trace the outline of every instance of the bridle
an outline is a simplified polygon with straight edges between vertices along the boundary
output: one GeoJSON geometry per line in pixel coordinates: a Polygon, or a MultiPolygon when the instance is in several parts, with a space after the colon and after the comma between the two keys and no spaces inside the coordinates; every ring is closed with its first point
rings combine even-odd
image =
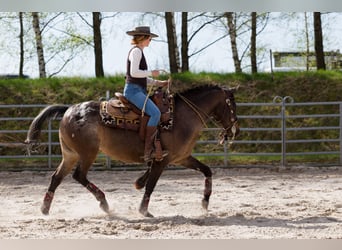
{"type": "MultiPolygon", "coordinates": [[[[223,144],[223,142],[229,140],[228,136],[229,130],[233,135],[228,143],[232,144],[233,143],[237,130],[237,122],[238,120],[236,115],[232,107],[232,102],[233,102],[230,97],[228,97],[225,90],[222,90],[224,93],[226,99],[225,100],[226,106],[225,104],[224,109],[222,117],[224,117],[228,111],[230,114],[232,124],[225,128],[223,128],[223,130],[220,134],[220,144],[223,144]]],[[[182,95],[178,93],[178,96],[194,111],[201,121],[203,125],[207,128],[208,128],[207,123],[206,125],[205,118],[206,118],[210,120],[218,127],[220,126],[217,121],[217,119],[214,119],[192,102],[188,99],[182,95]]]]}
{"type": "Polygon", "coordinates": [[[225,94],[226,98],[225,100],[226,104],[223,113],[223,117],[225,116],[227,112],[230,112],[230,118],[232,123],[230,127],[230,124],[227,128],[223,128],[223,130],[220,134],[220,144],[222,144],[230,139],[229,143],[232,144],[235,139],[236,134],[237,130],[237,124],[238,120],[234,110],[232,106],[232,102],[231,98],[226,95],[226,91],[224,90],[223,90],[225,94]],[[228,134],[229,130],[231,132],[232,136],[231,138],[228,138],[228,134]]]}

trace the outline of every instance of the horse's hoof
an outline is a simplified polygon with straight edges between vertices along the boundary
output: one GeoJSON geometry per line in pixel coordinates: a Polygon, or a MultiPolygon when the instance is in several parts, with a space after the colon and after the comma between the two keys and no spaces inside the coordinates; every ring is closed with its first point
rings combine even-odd
{"type": "Polygon", "coordinates": [[[49,208],[43,205],[42,204],[41,210],[42,214],[47,215],[49,215],[49,208]]]}
{"type": "Polygon", "coordinates": [[[108,214],[110,214],[109,207],[109,206],[106,200],[104,200],[100,202],[100,208],[105,212],[108,214]]]}
{"type": "Polygon", "coordinates": [[[147,211],[143,213],[140,213],[145,217],[149,218],[153,218],[154,216],[150,213],[147,211]]]}
{"type": "Polygon", "coordinates": [[[48,191],[45,195],[42,206],[41,207],[41,211],[44,215],[48,215],[54,195],[54,193],[50,191],[48,191]]]}
{"type": "Polygon", "coordinates": [[[143,187],[144,189],[145,183],[145,182],[141,180],[140,179],[140,178],[136,180],[134,184],[135,188],[138,190],[142,189],[143,187]]]}
{"type": "Polygon", "coordinates": [[[208,210],[209,201],[208,201],[204,199],[202,199],[202,208],[206,210],[208,210]]]}
{"type": "Polygon", "coordinates": [[[139,211],[144,217],[153,218],[154,217],[151,213],[146,210],[142,209],[139,209],[139,211]]]}

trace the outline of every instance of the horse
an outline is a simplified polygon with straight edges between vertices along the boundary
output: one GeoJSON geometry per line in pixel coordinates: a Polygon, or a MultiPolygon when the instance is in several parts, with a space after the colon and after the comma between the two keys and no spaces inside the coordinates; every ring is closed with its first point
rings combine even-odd
{"type": "MultiPolygon", "coordinates": [[[[137,132],[105,126],[101,121],[99,113],[100,101],[86,101],[71,106],[60,104],[49,105],[34,118],[29,128],[25,143],[32,146],[38,140],[44,121],[53,118],[61,118],[59,126],[59,138],[62,156],[62,160],[53,174],[41,207],[41,213],[48,215],[55,191],[65,177],[74,170],[72,177],[90,191],[100,203],[100,208],[105,212],[110,214],[109,206],[104,193],[93,183],[87,179],[87,174],[100,151],[114,159],[127,163],[143,163],[144,142],[140,138],[137,132]]],[[[222,128],[222,138],[231,139],[239,134],[239,128],[234,95],[236,88],[227,88],[216,85],[204,85],[173,94],[174,102],[173,127],[169,130],[161,130],[160,135],[162,148],[168,151],[168,155],[161,161],[154,161],[148,166],[146,171],[135,181],[135,187],[139,189],[146,188],[138,210],[144,217],[153,217],[148,208],[151,195],[165,167],[169,165],[178,165],[201,172],[205,177],[202,207],[207,210],[212,189],[212,172],[210,168],[195,158],[191,154],[199,135],[210,120],[220,124],[222,128]]]]}

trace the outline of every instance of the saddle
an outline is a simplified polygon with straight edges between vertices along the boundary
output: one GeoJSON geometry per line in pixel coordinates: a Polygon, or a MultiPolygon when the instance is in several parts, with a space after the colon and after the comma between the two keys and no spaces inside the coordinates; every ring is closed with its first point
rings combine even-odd
{"type": "MultiPolygon", "coordinates": [[[[115,97],[107,101],[102,101],[100,104],[100,114],[102,122],[104,125],[115,128],[119,128],[127,130],[137,131],[142,139],[144,138],[145,130],[149,117],[148,115],[144,113],[127,99],[120,93],[116,92],[115,97]]],[[[173,95],[168,95],[162,91],[162,88],[159,88],[154,91],[153,95],[149,97],[156,105],[159,109],[161,113],[161,117],[159,125],[160,129],[169,130],[172,128],[173,120],[173,110],[174,112],[173,95]]]]}

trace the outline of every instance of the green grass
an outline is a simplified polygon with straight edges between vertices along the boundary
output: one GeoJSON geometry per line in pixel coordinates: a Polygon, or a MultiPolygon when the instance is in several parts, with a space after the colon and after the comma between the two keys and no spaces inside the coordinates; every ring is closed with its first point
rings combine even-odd
{"type": "MultiPolygon", "coordinates": [[[[216,84],[231,87],[241,86],[236,96],[237,102],[270,102],[275,95],[284,96],[292,96],[296,102],[309,101],[337,101],[341,100],[342,86],[342,72],[336,71],[319,71],[317,72],[278,72],[273,75],[266,73],[261,73],[253,75],[249,74],[231,74],[207,73],[203,72],[196,74],[190,72],[172,75],[173,84],[172,91],[176,92],[203,84],[216,84]]],[[[122,91],[124,86],[124,76],[120,75],[102,78],[83,78],[79,77],[71,78],[26,79],[18,79],[0,80],[0,104],[23,103],[73,103],[91,99],[95,100],[105,95],[108,89],[112,94],[116,91],[122,91]]]]}

